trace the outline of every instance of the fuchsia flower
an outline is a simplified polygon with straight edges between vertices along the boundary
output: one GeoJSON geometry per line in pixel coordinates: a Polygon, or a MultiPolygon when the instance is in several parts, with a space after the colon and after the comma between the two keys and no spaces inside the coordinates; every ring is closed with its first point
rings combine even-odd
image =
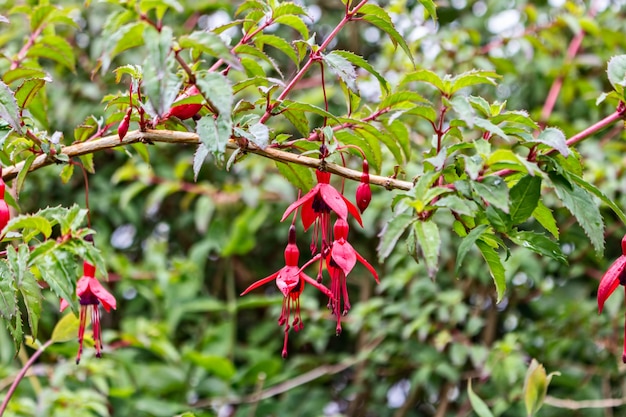
{"type": "Polygon", "coordinates": [[[362,165],[362,173],[359,186],[357,187],[356,194],[356,200],[357,206],[362,214],[366,210],[370,203],[372,194],[371,191],[369,173],[369,166],[367,160],[364,159],[362,165]]]}
{"type": "Polygon", "coordinates": [[[284,296],[282,310],[278,320],[278,324],[284,327],[284,344],[282,354],[283,358],[287,358],[288,333],[292,325],[296,332],[304,328],[301,318],[300,307],[300,297],[305,285],[305,281],[312,285],[328,296],[332,298],[332,294],[330,290],[306,274],[298,267],[299,257],[299,250],[296,244],[296,230],[294,225],[290,225],[288,243],[284,252],[285,266],[269,276],[259,280],[252,284],[241,294],[242,296],[253,290],[274,280],[276,281],[276,285],[284,296]],[[293,308],[294,312],[294,318],[290,327],[289,320],[293,308]]]}
{"type": "MultiPolygon", "coordinates": [[[[83,342],[88,310],[91,309],[91,322],[96,352],[96,357],[101,357],[102,342],[101,333],[99,306],[100,302],[108,313],[111,309],[116,309],[116,301],[113,295],[106,290],[95,277],[95,266],[84,260],[83,266],[84,270],[83,275],[77,282],[76,294],[79,298],[80,307],[79,328],[78,338],[79,344],[79,349],[77,354],[76,363],[79,363],[83,348],[83,342]]],[[[67,301],[62,298],[60,306],[61,311],[65,310],[69,305],[67,301]]]]}
{"type": "Polygon", "coordinates": [[[7,225],[10,219],[10,212],[9,207],[7,203],[4,198],[5,194],[5,184],[3,180],[1,175],[2,171],[0,166],[0,232],[7,225]]]}
{"type": "MultiPolygon", "coordinates": [[[[622,248],[622,255],[616,259],[603,276],[600,282],[597,295],[598,307],[599,314],[601,313],[605,302],[612,293],[616,290],[619,285],[625,286],[626,290],[626,274],[625,270],[626,266],[626,235],[624,237],[621,244],[622,248]]],[[[626,362],[626,324],[625,322],[624,337],[624,343],[622,359],[625,364],[626,362]]]]}
{"type": "Polygon", "coordinates": [[[348,295],[346,278],[359,260],[370,272],[374,277],[377,283],[379,283],[379,277],[375,270],[369,262],[359,254],[347,240],[349,229],[348,223],[344,219],[338,218],[334,225],[334,240],[326,254],[317,254],[301,268],[303,269],[323,256],[331,278],[331,284],[330,286],[332,295],[329,300],[329,307],[337,319],[336,334],[341,333],[341,316],[347,314],[351,307],[348,295]],[[341,308],[342,302],[343,298],[343,309],[341,308]]]}
{"type": "Polygon", "coordinates": [[[315,222],[314,234],[311,246],[312,252],[315,252],[320,230],[322,234],[322,252],[329,241],[330,231],[330,213],[334,211],[340,219],[347,220],[348,212],[363,226],[360,215],[356,207],[333,187],[330,183],[330,173],[316,170],[316,174],[318,182],[309,192],[290,205],[285,212],[281,220],[283,221],[295,210],[302,206],[301,217],[305,231],[315,222]]]}

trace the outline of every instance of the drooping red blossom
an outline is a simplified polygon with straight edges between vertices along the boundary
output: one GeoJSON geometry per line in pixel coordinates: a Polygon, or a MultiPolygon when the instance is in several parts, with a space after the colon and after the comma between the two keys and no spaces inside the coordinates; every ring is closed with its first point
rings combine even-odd
{"type": "Polygon", "coordinates": [[[0,232],[7,225],[10,219],[10,211],[7,203],[4,198],[5,192],[5,184],[3,180],[1,174],[2,172],[0,168],[0,232]]]}
{"type": "Polygon", "coordinates": [[[298,265],[299,259],[299,250],[296,244],[296,230],[294,225],[291,225],[289,230],[288,243],[284,252],[285,266],[276,272],[268,276],[257,281],[248,287],[245,291],[241,293],[242,296],[253,290],[274,280],[278,288],[284,296],[281,313],[278,320],[278,324],[284,327],[284,343],[282,353],[283,358],[287,357],[288,334],[291,327],[297,332],[304,327],[301,317],[300,306],[300,297],[305,285],[305,281],[312,285],[322,292],[327,296],[332,298],[332,294],[330,290],[300,270],[298,265]],[[294,318],[290,326],[289,321],[293,309],[294,313],[294,318]]]}
{"type": "Polygon", "coordinates": [[[334,240],[327,251],[316,255],[309,261],[303,265],[302,270],[323,257],[332,282],[330,286],[332,297],[330,297],[328,306],[337,319],[336,334],[341,333],[341,317],[347,314],[351,307],[348,294],[346,277],[352,270],[358,261],[362,263],[373,275],[377,283],[379,283],[379,278],[377,273],[370,263],[359,254],[347,240],[349,229],[348,223],[342,219],[337,219],[334,225],[334,240]]]}
{"type": "Polygon", "coordinates": [[[313,224],[315,224],[311,248],[312,252],[316,252],[316,243],[318,240],[320,231],[322,236],[322,252],[326,245],[330,242],[331,221],[330,216],[331,211],[335,213],[340,219],[347,220],[348,213],[352,215],[362,227],[363,225],[360,215],[356,207],[333,187],[330,183],[330,173],[316,170],[316,175],[318,182],[310,191],[290,205],[286,210],[281,220],[283,221],[295,210],[302,206],[301,217],[305,231],[313,224]]]}
{"type": "Polygon", "coordinates": [[[369,166],[367,160],[364,159],[362,166],[362,173],[359,186],[357,187],[356,194],[356,204],[362,214],[365,211],[369,205],[371,201],[371,189],[369,181],[369,166]]]}
{"type": "Polygon", "coordinates": [[[202,109],[203,103],[188,103],[176,105],[176,103],[191,97],[200,95],[201,93],[195,85],[191,85],[180,94],[173,103],[171,109],[162,117],[162,121],[171,117],[176,117],[182,120],[191,118],[197,114],[202,109]]]}
{"type": "MultiPolygon", "coordinates": [[[[626,236],[624,236],[621,243],[622,249],[622,255],[616,259],[603,276],[600,282],[597,295],[598,309],[599,313],[603,311],[604,304],[610,295],[616,290],[619,285],[626,286],[626,236]]],[[[626,364],[626,324],[625,322],[624,333],[624,340],[622,360],[626,364]]]]}
{"type": "MultiPolygon", "coordinates": [[[[79,349],[77,354],[76,363],[79,363],[83,348],[84,333],[86,327],[87,315],[91,309],[91,323],[96,352],[96,357],[101,357],[102,343],[99,306],[100,302],[108,313],[111,309],[116,309],[116,301],[113,295],[107,291],[95,277],[95,266],[84,260],[83,267],[83,276],[78,280],[77,284],[76,293],[79,299],[80,310],[78,340],[79,344],[79,349]]],[[[64,311],[69,305],[67,301],[62,298],[59,310],[64,311]]]]}

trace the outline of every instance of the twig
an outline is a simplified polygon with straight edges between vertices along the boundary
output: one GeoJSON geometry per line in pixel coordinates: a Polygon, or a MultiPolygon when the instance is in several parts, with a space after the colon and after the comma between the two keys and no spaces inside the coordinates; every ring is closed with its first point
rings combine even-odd
{"type": "Polygon", "coordinates": [[[576,410],[588,408],[601,408],[618,407],[626,404],[626,398],[591,400],[579,400],[561,399],[550,396],[546,396],[545,400],[545,404],[550,406],[572,410],[576,410]]]}
{"type": "Polygon", "coordinates": [[[41,346],[30,358],[24,365],[20,371],[15,378],[8,391],[0,407],[0,417],[4,414],[10,400],[16,389],[19,383],[24,377],[29,369],[43,352],[51,345],[55,342],[53,340],[49,340],[41,346]]]}

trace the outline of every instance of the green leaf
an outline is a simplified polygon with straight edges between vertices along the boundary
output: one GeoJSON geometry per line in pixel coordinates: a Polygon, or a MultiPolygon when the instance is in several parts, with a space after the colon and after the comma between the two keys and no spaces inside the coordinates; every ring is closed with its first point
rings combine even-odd
{"type": "Polygon", "coordinates": [[[74,313],[69,313],[62,317],[57,323],[54,328],[51,336],[51,340],[55,343],[60,343],[75,340],[77,337],[79,325],[80,323],[78,318],[74,313]]]}
{"type": "Polygon", "coordinates": [[[437,224],[431,220],[425,221],[417,221],[413,224],[416,235],[423,257],[425,261],[429,277],[434,279],[439,268],[439,257],[441,245],[441,238],[437,224]]]}
{"type": "Polygon", "coordinates": [[[362,57],[349,51],[341,50],[333,50],[330,55],[336,55],[340,56],[344,58],[351,63],[356,66],[362,68],[368,72],[376,78],[379,82],[381,88],[388,92],[390,91],[390,86],[386,79],[377,71],[374,68],[371,64],[362,57]]]}
{"type": "Polygon", "coordinates": [[[47,283],[52,291],[59,297],[67,300],[74,312],[78,313],[78,303],[74,294],[74,283],[77,277],[76,264],[75,260],[65,252],[61,251],[54,251],[43,257],[37,267],[42,279],[47,283]]]}
{"type": "Polygon", "coordinates": [[[381,262],[389,256],[395,247],[398,241],[408,227],[417,220],[415,217],[406,213],[401,213],[387,222],[379,234],[380,242],[377,248],[379,261],[381,262]]]}
{"type": "Polygon", "coordinates": [[[338,119],[334,114],[330,113],[319,107],[308,103],[300,102],[295,102],[288,100],[283,100],[280,107],[280,112],[307,112],[317,114],[323,117],[335,120],[339,123],[338,119]]]}
{"type": "Polygon", "coordinates": [[[40,287],[31,271],[28,268],[28,261],[30,252],[27,245],[21,244],[17,253],[18,265],[21,271],[16,282],[18,288],[22,296],[22,299],[26,308],[27,316],[32,337],[36,339],[38,332],[38,325],[42,310],[41,303],[42,297],[40,287]]]}
{"type": "Polygon", "coordinates": [[[221,115],[224,116],[228,115],[228,120],[230,120],[230,116],[233,104],[233,93],[230,81],[224,76],[218,73],[207,73],[197,79],[197,85],[202,92],[204,96],[221,115]]]}
{"type": "Polygon", "coordinates": [[[15,192],[19,200],[19,196],[23,187],[24,181],[27,175],[32,164],[38,155],[32,154],[24,160],[24,164],[18,174],[16,178],[16,185],[15,192]]]}
{"type": "Polygon", "coordinates": [[[75,55],[72,47],[66,39],[60,36],[49,34],[38,40],[28,51],[27,56],[30,57],[46,58],[55,61],[64,66],[72,72],[75,72],[75,55]]]}
{"type": "Polygon", "coordinates": [[[210,374],[212,374],[226,381],[230,381],[236,373],[236,370],[234,365],[228,358],[216,355],[202,353],[194,351],[185,352],[184,358],[189,360],[192,363],[201,367],[210,374]]]}
{"type": "Polygon", "coordinates": [[[567,259],[564,255],[559,244],[551,240],[546,235],[528,231],[516,231],[514,232],[510,232],[508,236],[512,241],[518,245],[533,251],[538,254],[555,260],[567,265],[567,259]]]}
{"type": "Polygon", "coordinates": [[[548,387],[553,376],[561,374],[557,372],[551,373],[547,375],[544,367],[533,358],[526,373],[523,390],[524,392],[524,399],[527,415],[531,417],[537,413],[544,403],[548,387]]]}
{"type": "Polygon", "coordinates": [[[43,69],[39,68],[23,67],[21,66],[15,69],[7,71],[3,74],[2,79],[5,83],[10,84],[17,80],[24,79],[31,79],[36,78],[49,79],[49,76],[43,69]]]}
{"type": "Polygon", "coordinates": [[[487,119],[476,117],[473,121],[476,126],[488,132],[493,135],[496,135],[508,142],[511,140],[507,134],[498,126],[493,123],[487,119]]]}
{"type": "Polygon", "coordinates": [[[476,413],[480,417],[494,417],[492,412],[489,409],[485,402],[473,392],[471,384],[471,379],[468,379],[468,385],[467,390],[470,401],[472,408],[476,413]]]}
{"type": "Polygon", "coordinates": [[[463,240],[459,246],[457,253],[455,267],[455,275],[459,275],[460,268],[466,255],[467,255],[474,244],[487,230],[489,226],[486,224],[482,224],[473,229],[468,235],[463,238],[463,240]]]}
{"type": "Polygon", "coordinates": [[[15,231],[23,229],[24,241],[29,242],[37,233],[41,233],[46,239],[52,234],[52,224],[46,219],[37,215],[21,215],[10,220],[7,225],[6,231],[15,231]]]}
{"type": "Polygon", "coordinates": [[[302,39],[309,39],[310,36],[308,28],[301,17],[291,14],[287,14],[289,15],[284,15],[280,16],[274,20],[274,23],[285,25],[290,27],[300,33],[302,39]]]}
{"type": "Polygon", "coordinates": [[[274,18],[289,14],[294,15],[303,15],[308,16],[305,9],[301,6],[292,2],[284,2],[279,4],[276,8],[272,10],[272,15],[274,18]]]}
{"type": "Polygon", "coordinates": [[[497,296],[496,302],[499,303],[502,299],[506,287],[505,274],[505,270],[500,258],[496,250],[484,241],[479,239],[476,244],[480,251],[488,266],[496,288],[497,296]]]}
{"type": "Polygon", "coordinates": [[[230,118],[230,113],[226,114],[220,113],[216,119],[210,114],[203,117],[197,123],[196,131],[199,136],[200,140],[218,161],[222,161],[226,146],[232,134],[232,121],[230,118]]]}
{"type": "Polygon", "coordinates": [[[359,13],[363,13],[363,20],[370,22],[388,35],[395,47],[399,44],[413,65],[416,65],[409,47],[404,39],[396,29],[386,11],[379,6],[372,4],[367,4],[359,10],[359,13]]]}
{"type": "Polygon", "coordinates": [[[567,144],[565,136],[561,130],[552,127],[548,127],[541,132],[534,142],[539,142],[547,145],[557,150],[562,156],[566,158],[570,155],[570,151],[567,144]]]}
{"type": "Polygon", "coordinates": [[[255,123],[249,127],[249,131],[252,136],[252,142],[260,148],[265,149],[269,143],[269,128],[265,124],[259,123],[255,123]]]}
{"type": "MultiPolygon", "coordinates": [[[[200,143],[194,154],[193,163],[194,181],[197,181],[200,170],[207,158],[210,153],[209,149],[204,143],[200,143]]],[[[144,187],[140,187],[140,191],[144,189],[144,187]]]]}
{"type": "Polygon", "coordinates": [[[289,164],[277,161],[275,161],[277,167],[282,176],[283,176],[298,189],[305,191],[310,190],[314,185],[314,180],[312,170],[306,167],[296,164],[289,164]]]}
{"type": "Polygon", "coordinates": [[[598,207],[589,193],[575,183],[570,183],[566,178],[559,174],[551,172],[550,177],[556,193],[563,204],[574,216],[589,238],[598,255],[602,253],[604,249],[604,224],[598,207]]]}
{"type": "Polygon", "coordinates": [[[559,232],[557,224],[553,214],[551,210],[540,200],[537,206],[532,214],[535,219],[547,230],[556,238],[559,239],[559,232]]]}
{"type": "Polygon", "coordinates": [[[434,1],[432,0],[419,0],[419,1],[425,9],[430,17],[435,21],[437,21],[437,16],[436,7],[437,7],[434,1]]]}
{"type": "Polygon", "coordinates": [[[624,94],[624,88],[626,85],[626,55],[619,55],[611,58],[608,63],[607,68],[608,79],[613,87],[618,93],[622,98],[624,94]]]}
{"type": "Polygon", "coordinates": [[[412,82],[424,82],[429,84],[433,86],[437,89],[442,93],[445,93],[449,88],[449,81],[445,82],[438,75],[432,71],[427,69],[420,69],[413,72],[408,73],[402,80],[400,84],[401,86],[407,83],[412,82]]]}
{"type": "Polygon", "coordinates": [[[504,180],[497,176],[487,176],[482,182],[472,181],[472,186],[474,190],[482,199],[500,209],[506,213],[509,213],[509,190],[504,180]]]}
{"type": "Polygon", "coordinates": [[[195,31],[189,35],[185,35],[178,38],[178,43],[181,48],[191,48],[214,57],[219,58],[236,69],[241,68],[241,65],[236,55],[231,52],[231,48],[225,44],[221,37],[214,33],[209,31],[195,31]]]}
{"type": "Polygon", "coordinates": [[[452,84],[450,90],[450,95],[463,88],[481,84],[497,85],[495,79],[502,77],[496,73],[492,71],[487,71],[471,70],[458,75],[451,80],[452,84]]]}
{"type": "Polygon", "coordinates": [[[19,108],[14,95],[10,88],[3,82],[0,81],[0,118],[6,121],[14,130],[20,134],[22,133],[19,108]]]}
{"type": "Polygon", "coordinates": [[[299,59],[292,45],[281,37],[275,35],[259,33],[254,38],[254,42],[257,47],[262,50],[264,45],[269,45],[277,49],[289,57],[295,65],[299,65],[299,59]]]}
{"type": "Polygon", "coordinates": [[[510,208],[509,213],[513,224],[518,224],[523,222],[530,217],[535,210],[539,201],[542,181],[540,177],[536,176],[526,175],[519,180],[510,190],[509,194],[510,200],[510,208]]]}
{"type": "Polygon", "coordinates": [[[580,186],[587,191],[591,193],[612,209],[615,214],[619,217],[622,223],[626,224],[626,215],[618,205],[598,188],[592,184],[586,181],[579,176],[574,174],[568,171],[567,176],[569,180],[574,182],[580,186]]]}
{"type": "Polygon", "coordinates": [[[18,105],[21,109],[28,107],[40,89],[45,86],[46,82],[51,80],[48,79],[36,78],[26,80],[20,85],[16,91],[15,96],[18,105]]]}
{"type": "Polygon", "coordinates": [[[349,60],[344,57],[337,54],[330,53],[326,55],[322,55],[324,61],[335,75],[336,75],[353,91],[357,91],[356,80],[357,75],[355,69],[349,60]]]}

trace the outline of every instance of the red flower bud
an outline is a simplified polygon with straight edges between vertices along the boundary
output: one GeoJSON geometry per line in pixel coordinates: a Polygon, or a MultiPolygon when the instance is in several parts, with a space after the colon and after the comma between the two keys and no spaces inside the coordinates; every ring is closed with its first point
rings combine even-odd
{"type": "Polygon", "coordinates": [[[1,177],[0,180],[0,230],[4,229],[8,223],[10,219],[10,211],[8,205],[4,199],[5,189],[5,184],[1,177]]]}
{"type": "Polygon", "coordinates": [[[177,98],[170,109],[163,117],[164,120],[168,118],[173,116],[183,120],[191,118],[197,114],[201,109],[203,105],[202,103],[191,103],[176,105],[176,103],[185,99],[195,96],[200,95],[200,91],[198,89],[195,85],[191,85],[181,94],[177,98]]]}
{"type": "Polygon", "coordinates": [[[358,187],[356,191],[356,204],[362,214],[366,210],[370,203],[371,199],[371,189],[369,183],[361,183],[358,187]]]}
{"type": "Polygon", "coordinates": [[[120,123],[118,129],[118,134],[120,141],[122,141],[126,135],[128,131],[130,122],[130,119],[132,111],[132,107],[129,107],[124,117],[120,123]]]}

